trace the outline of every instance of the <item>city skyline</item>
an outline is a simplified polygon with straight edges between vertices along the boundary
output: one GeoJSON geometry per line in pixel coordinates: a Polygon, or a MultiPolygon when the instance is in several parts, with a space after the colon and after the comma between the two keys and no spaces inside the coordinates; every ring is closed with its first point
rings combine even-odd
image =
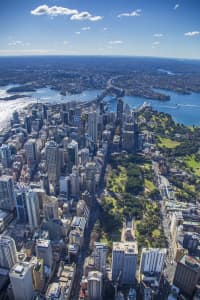
{"type": "Polygon", "coordinates": [[[20,0],[16,3],[11,0],[7,1],[3,0],[1,4],[1,12],[0,25],[3,29],[0,34],[0,56],[31,55],[103,55],[126,56],[145,56],[170,57],[200,59],[200,22],[198,16],[200,5],[199,0],[175,0],[159,1],[155,0],[151,1],[142,0],[115,2],[114,0],[104,1],[95,4],[88,0],[81,1],[63,0],[30,1],[20,0]]]}

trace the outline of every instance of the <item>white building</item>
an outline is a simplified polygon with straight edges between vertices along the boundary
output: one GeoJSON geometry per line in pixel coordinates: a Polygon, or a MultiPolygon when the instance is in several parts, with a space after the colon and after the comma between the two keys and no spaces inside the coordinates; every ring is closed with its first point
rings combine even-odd
{"type": "Polygon", "coordinates": [[[140,265],[140,272],[141,274],[146,273],[161,273],[163,269],[164,265],[165,258],[166,254],[166,249],[152,248],[148,249],[144,248],[142,249],[142,253],[140,265]]]}
{"type": "Polygon", "coordinates": [[[40,217],[39,200],[36,192],[32,190],[30,190],[27,192],[26,203],[27,211],[28,215],[28,219],[29,225],[31,229],[34,229],[38,227],[40,223],[40,217]]]}
{"type": "Polygon", "coordinates": [[[92,271],[88,273],[88,295],[89,300],[101,300],[102,298],[102,278],[103,276],[101,272],[97,271],[92,271]]]}
{"type": "Polygon", "coordinates": [[[6,236],[0,235],[0,267],[1,267],[9,269],[17,262],[16,247],[15,242],[10,236],[6,236]]]}
{"type": "Polygon", "coordinates": [[[135,280],[136,271],[137,263],[138,250],[137,243],[135,242],[115,242],[114,244],[113,242],[112,261],[112,280],[120,282],[122,284],[133,284],[135,280]]]}
{"type": "Polygon", "coordinates": [[[103,243],[94,242],[94,264],[96,269],[101,272],[105,275],[106,269],[106,265],[107,251],[108,249],[107,244],[103,243]]]}
{"type": "Polygon", "coordinates": [[[9,274],[13,292],[15,300],[31,300],[33,296],[34,292],[32,278],[31,264],[23,262],[24,263],[18,263],[14,265],[9,274]]]}

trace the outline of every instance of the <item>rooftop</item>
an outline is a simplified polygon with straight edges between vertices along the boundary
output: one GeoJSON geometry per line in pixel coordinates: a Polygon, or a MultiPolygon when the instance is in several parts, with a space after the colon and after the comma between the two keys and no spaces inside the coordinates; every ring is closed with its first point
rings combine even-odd
{"type": "Polygon", "coordinates": [[[138,248],[136,240],[135,242],[114,242],[113,245],[113,251],[124,251],[125,253],[129,253],[138,254],[138,248]]]}
{"type": "Polygon", "coordinates": [[[50,244],[50,240],[40,239],[38,239],[37,242],[37,247],[41,247],[48,248],[50,244]]]}
{"type": "Polygon", "coordinates": [[[30,264],[28,263],[22,262],[20,263],[16,263],[10,271],[10,276],[13,277],[19,278],[23,278],[27,272],[30,268],[30,264]]]}
{"type": "Polygon", "coordinates": [[[200,260],[198,260],[190,256],[186,255],[179,261],[183,264],[189,267],[195,271],[198,272],[200,269],[200,260]]]}

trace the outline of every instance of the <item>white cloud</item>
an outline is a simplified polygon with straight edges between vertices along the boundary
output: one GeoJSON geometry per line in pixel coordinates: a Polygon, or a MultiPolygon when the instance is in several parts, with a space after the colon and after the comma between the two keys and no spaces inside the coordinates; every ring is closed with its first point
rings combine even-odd
{"type": "Polygon", "coordinates": [[[82,27],[81,30],[84,31],[89,31],[91,29],[88,25],[88,27],[82,27]]]}
{"type": "Polygon", "coordinates": [[[102,20],[104,18],[101,16],[94,16],[89,13],[90,12],[85,11],[83,12],[77,13],[72,15],[70,19],[73,20],[81,21],[86,20],[95,22],[96,21],[102,20]]]}
{"type": "Polygon", "coordinates": [[[113,41],[112,41],[107,42],[111,45],[123,44],[123,41],[119,40],[115,40],[113,41]]]}
{"type": "Polygon", "coordinates": [[[107,31],[108,29],[109,28],[105,27],[104,26],[103,31],[107,31]]]}
{"type": "Polygon", "coordinates": [[[164,36],[162,33],[156,33],[155,32],[154,37],[160,38],[164,36]]]}
{"type": "Polygon", "coordinates": [[[51,17],[62,16],[64,15],[71,16],[70,20],[81,20],[98,21],[104,18],[101,16],[99,16],[93,15],[86,11],[80,12],[78,10],[60,6],[54,6],[50,7],[47,5],[43,5],[39,6],[30,12],[33,15],[39,16],[43,15],[47,15],[51,17]]]}
{"type": "Polygon", "coordinates": [[[55,6],[50,7],[47,5],[42,5],[40,6],[39,6],[35,9],[31,11],[31,14],[34,15],[38,16],[43,15],[48,15],[52,17],[58,16],[61,15],[71,15],[78,14],[78,11],[75,9],[70,9],[65,7],[55,6]]]}
{"type": "Polygon", "coordinates": [[[80,35],[81,33],[82,32],[79,31],[75,32],[75,34],[80,35]]]}
{"type": "Polygon", "coordinates": [[[189,37],[194,36],[199,36],[200,35],[200,31],[191,31],[193,32],[188,32],[183,35],[187,36],[191,36],[189,37]]]}
{"type": "Polygon", "coordinates": [[[136,10],[129,13],[122,13],[117,16],[118,18],[125,17],[137,17],[141,16],[142,9],[141,11],[141,9],[136,9],[136,10]]]}
{"type": "Polygon", "coordinates": [[[180,4],[176,4],[173,9],[176,10],[180,7],[180,4]]]}
{"type": "Polygon", "coordinates": [[[160,41],[156,41],[152,43],[153,46],[157,46],[160,45],[160,41]]]}
{"type": "Polygon", "coordinates": [[[64,41],[63,43],[64,45],[68,45],[70,43],[68,41],[64,41]]]}
{"type": "Polygon", "coordinates": [[[14,46],[22,46],[23,47],[30,46],[30,43],[29,42],[25,42],[18,40],[14,40],[10,42],[9,41],[8,46],[16,47],[14,46]]]}

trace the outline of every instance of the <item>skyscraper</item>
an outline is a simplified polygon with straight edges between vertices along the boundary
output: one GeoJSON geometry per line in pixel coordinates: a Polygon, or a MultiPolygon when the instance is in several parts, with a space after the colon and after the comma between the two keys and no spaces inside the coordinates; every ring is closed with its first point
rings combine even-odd
{"type": "Polygon", "coordinates": [[[143,248],[142,251],[142,255],[140,265],[140,273],[161,273],[163,269],[164,265],[164,262],[166,254],[166,249],[162,249],[154,248],[149,249],[143,248]]]}
{"type": "Polygon", "coordinates": [[[80,191],[80,185],[79,172],[77,167],[73,165],[72,172],[70,175],[70,180],[71,192],[71,196],[75,198],[78,198],[80,191]]]}
{"type": "Polygon", "coordinates": [[[5,144],[3,144],[0,149],[1,156],[1,160],[2,164],[5,168],[7,168],[11,167],[11,152],[9,146],[5,144]]]}
{"type": "Polygon", "coordinates": [[[72,166],[75,165],[77,166],[78,164],[78,143],[74,140],[73,140],[68,144],[67,148],[68,154],[68,162],[70,165],[70,166],[72,170],[72,166]]]}
{"type": "Polygon", "coordinates": [[[15,242],[11,237],[7,236],[0,235],[0,267],[1,267],[9,269],[13,267],[13,266],[17,261],[16,249],[15,242]]]}
{"type": "Polygon", "coordinates": [[[101,300],[102,298],[102,278],[103,276],[101,272],[97,271],[92,271],[88,273],[88,292],[89,300],[101,300]]]}
{"type": "Polygon", "coordinates": [[[48,266],[51,269],[53,263],[53,259],[51,243],[50,240],[38,239],[36,243],[36,254],[37,258],[43,259],[44,263],[44,265],[48,266]]]}
{"type": "Polygon", "coordinates": [[[15,195],[14,190],[12,177],[4,175],[0,177],[0,208],[8,210],[13,211],[15,207],[15,195]]]}
{"type": "Polygon", "coordinates": [[[70,185],[70,178],[69,176],[63,177],[65,176],[61,176],[59,180],[59,188],[60,194],[61,194],[65,195],[68,200],[69,195],[70,185]]]}
{"type": "Polygon", "coordinates": [[[9,274],[13,292],[15,300],[31,300],[34,292],[33,285],[32,275],[31,266],[29,263],[22,262],[14,265],[9,274]]]}
{"type": "Polygon", "coordinates": [[[120,98],[118,98],[117,101],[117,120],[116,120],[118,125],[122,125],[123,117],[123,106],[124,104],[122,99],[120,98]]]}
{"type": "Polygon", "coordinates": [[[32,190],[30,190],[27,192],[26,199],[26,204],[28,215],[28,220],[30,228],[33,229],[38,227],[40,223],[40,217],[39,200],[37,194],[37,193],[32,190]]]}
{"type": "Polygon", "coordinates": [[[91,138],[93,142],[96,142],[98,137],[98,115],[96,111],[93,111],[88,113],[88,134],[89,138],[91,138]]]}
{"type": "Polygon", "coordinates": [[[32,123],[31,116],[25,116],[24,121],[24,126],[27,131],[28,134],[32,133],[31,132],[31,127],[32,123]]]}
{"type": "Polygon", "coordinates": [[[49,182],[53,185],[54,189],[56,185],[60,175],[60,168],[61,170],[60,161],[59,148],[57,143],[53,141],[48,141],[45,146],[46,152],[47,172],[48,172],[49,182]]]}
{"type": "Polygon", "coordinates": [[[114,242],[113,244],[112,259],[112,280],[115,281],[119,282],[122,284],[133,284],[135,280],[136,271],[137,263],[138,250],[136,242],[114,242]]]}
{"type": "Polygon", "coordinates": [[[95,243],[94,244],[94,263],[95,267],[98,271],[102,272],[103,275],[105,275],[106,269],[106,265],[107,251],[108,249],[107,244],[103,243],[99,243],[97,242],[95,243]]]}
{"type": "Polygon", "coordinates": [[[20,222],[24,223],[28,222],[28,215],[26,203],[26,190],[22,187],[18,186],[15,192],[16,196],[15,195],[16,201],[17,218],[20,222]]]}
{"type": "Polygon", "coordinates": [[[37,147],[36,140],[34,139],[30,139],[25,143],[24,148],[26,153],[26,157],[28,165],[30,166],[36,163],[37,161],[37,147]]]}
{"type": "Polygon", "coordinates": [[[176,287],[180,288],[181,292],[186,294],[186,295],[191,297],[200,278],[200,265],[199,261],[189,256],[186,255],[182,257],[182,258],[178,263],[176,269],[173,282],[176,287]]]}

